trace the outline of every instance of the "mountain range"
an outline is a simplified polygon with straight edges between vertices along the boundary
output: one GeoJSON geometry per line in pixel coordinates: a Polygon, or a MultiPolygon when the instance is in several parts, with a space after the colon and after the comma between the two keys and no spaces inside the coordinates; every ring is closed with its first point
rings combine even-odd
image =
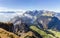
{"type": "MultiPolygon", "coordinates": [[[[17,15],[10,19],[10,21],[8,23],[11,23],[12,24],[11,26],[7,26],[7,27],[5,27],[4,23],[0,24],[1,28],[5,28],[6,31],[8,29],[8,31],[15,33],[16,35],[21,36],[22,35],[23,36],[24,33],[30,33],[30,31],[35,35],[33,35],[34,37],[38,37],[38,38],[45,38],[45,37],[48,38],[49,37],[49,38],[52,38],[52,37],[50,37],[50,35],[53,36],[55,38],[55,36],[56,36],[56,38],[58,37],[53,32],[57,31],[57,32],[60,32],[60,13],[54,12],[53,11],[40,10],[38,11],[39,10],[27,11],[23,13],[22,15],[19,14],[19,15],[17,15]],[[2,27],[1,25],[3,25],[2,27]],[[10,27],[8,28],[8,27],[10,27]],[[11,28],[13,28],[11,29],[11,28]],[[41,32],[43,32],[41,33],[41,32]],[[45,33],[43,34],[43,33],[45,33]],[[44,34],[46,34],[44,35],[44,34]],[[43,36],[45,36],[43,37],[43,36]],[[4,26],[4,27],[3,26],[4,26]],[[7,29],[6,28],[7,28],[7,29]]],[[[15,12],[12,12],[15,13],[15,12]]],[[[8,25],[6,24],[6,25],[8,25]]],[[[60,38],[60,37],[58,36],[60,38]]],[[[8,12],[7,12],[8,13],[8,12]]],[[[10,12],[9,12],[10,13],[10,12]]],[[[22,13],[22,12],[21,12],[22,13]]],[[[12,13],[11,13],[12,14],[12,13]]],[[[29,34],[28,34],[29,35],[29,34]]]]}
{"type": "Polygon", "coordinates": [[[58,13],[51,11],[39,10],[41,11],[34,10],[32,11],[27,11],[20,17],[21,16],[16,16],[9,21],[15,24],[21,22],[27,24],[28,26],[32,24],[35,24],[39,27],[42,25],[43,28],[49,29],[50,27],[50,29],[55,27],[58,28],[57,31],[59,29],[60,30],[59,26],[60,24],[59,25],[60,21],[60,17],[59,19],[60,15],[59,16],[60,13],[58,13]],[[39,25],[40,23],[41,25],[39,25]]]}

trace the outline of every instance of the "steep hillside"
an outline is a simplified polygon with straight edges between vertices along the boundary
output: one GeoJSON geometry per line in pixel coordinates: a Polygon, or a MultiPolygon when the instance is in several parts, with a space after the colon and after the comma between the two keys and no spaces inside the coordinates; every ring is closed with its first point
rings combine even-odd
{"type": "Polygon", "coordinates": [[[7,31],[1,28],[0,29],[0,38],[18,38],[20,37],[15,34],[7,31]]]}

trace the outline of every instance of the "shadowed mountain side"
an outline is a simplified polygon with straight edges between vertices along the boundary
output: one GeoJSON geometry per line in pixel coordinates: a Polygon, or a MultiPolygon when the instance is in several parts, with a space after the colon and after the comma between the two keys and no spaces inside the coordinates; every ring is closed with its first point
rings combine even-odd
{"type": "Polygon", "coordinates": [[[40,28],[47,29],[48,29],[48,25],[47,25],[51,20],[53,17],[49,16],[42,16],[38,17],[36,21],[40,27],[40,28]]]}
{"type": "Polygon", "coordinates": [[[8,31],[13,32],[13,24],[11,23],[6,23],[0,22],[0,28],[2,28],[8,31]]]}
{"type": "Polygon", "coordinates": [[[60,21],[57,17],[53,17],[52,19],[48,24],[48,29],[51,29],[55,30],[60,31],[60,21]]]}

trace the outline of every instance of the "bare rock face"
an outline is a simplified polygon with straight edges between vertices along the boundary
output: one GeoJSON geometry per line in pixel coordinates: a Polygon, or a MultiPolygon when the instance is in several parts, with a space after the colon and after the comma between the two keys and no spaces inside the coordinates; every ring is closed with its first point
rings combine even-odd
{"type": "Polygon", "coordinates": [[[14,31],[13,32],[18,35],[21,36],[21,34],[28,32],[29,29],[26,24],[22,23],[20,24],[18,24],[14,25],[14,31]]]}
{"type": "MultiPolygon", "coordinates": [[[[48,25],[47,24],[51,21],[52,17],[48,16],[41,16],[37,18],[39,19],[35,20],[39,23],[38,24],[42,24],[43,28],[46,29],[48,29],[48,25]]],[[[40,25],[40,26],[41,26],[41,25],[40,25]]]]}

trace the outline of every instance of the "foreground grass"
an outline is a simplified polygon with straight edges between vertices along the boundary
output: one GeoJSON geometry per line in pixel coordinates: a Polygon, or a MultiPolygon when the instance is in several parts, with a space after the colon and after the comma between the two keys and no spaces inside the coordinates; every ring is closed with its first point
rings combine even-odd
{"type": "Polygon", "coordinates": [[[0,38],[25,38],[27,36],[31,36],[32,37],[34,35],[32,31],[28,31],[27,33],[24,33],[20,36],[18,36],[13,33],[7,31],[1,28],[0,29],[0,38]]]}
{"type": "Polygon", "coordinates": [[[20,38],[18,36],[12,33],[5,30],[1,28],[0,29],[0,38],[20,38]]]}

